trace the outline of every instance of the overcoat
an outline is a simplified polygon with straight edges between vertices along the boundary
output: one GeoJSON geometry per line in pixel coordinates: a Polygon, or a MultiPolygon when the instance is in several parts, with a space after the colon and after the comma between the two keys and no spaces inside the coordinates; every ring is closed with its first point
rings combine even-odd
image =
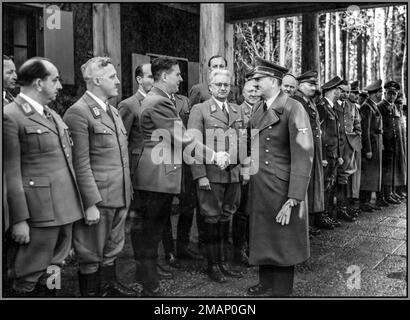
{"type": "Polygon", "coordinates": [[[361,184],[361,190],[376,192],[381,190],[382,151],[383,145],[382,139],[383,125],[382,116],[375,102],[369,98],[367,98],[360,108],[362,135],[362,161],[361,184]],[[372,154],[372,158],[368,159],[365,154],[371,152],[372,154]]]}
{"type": "Polygon", "coordinates": [[[390,186],[404,185],[406,170],[403,155],[404,151],[401,126],[401,116],[394,104],[391,104],[385,100],[382,100],[377,106],[382,116],[383,122],[383,145],[384,147],[382,157],[382,184],[390,186]]]}
{"type": "Polygon", "coordinates": [[[314,153],[311,177],[308,189],[308,208],[310,213],[320,212],[324,211],[324,173],[322,161],[323,160],[322,151],[322,144],[319,113],[313,101],[307,98],[302,92],[298,90],[293,97],[296,100],[302,104],[308,114],[313,136],[314,146],[314,153]]]}
{"type": "Polygon", "coordinates": [[[306,111],[300,103],[289,97],[281,91],[271,105],[266,108],[263,100],[254,106],[255,110],[250,121],[251,137],[251,178],[249,184],[249,191],[247,209],[250,216],[250,263],[256,265],[266,265],[289,266],[294,265],[308,259],[310,255],[308,229],[307,192],[313,160],[314,146],[310,124],[306,111]],[[283,205],[290,197],[302,202],[291,209],[290,224],[283,226],[275,221],[276,216],[283,205]]]}
{"type": "Polygon", "coordinates": [[[83,210],[80,194],[76,182],[72,159],[72,143],[67,126],[56,112],[50,109],[51,118],[47,119],[41,115],[25,100],[21,96],[17,96],[15,100],[4,108],[3,126],[4,130],[4,166],[7,183],[7,200],[9,208],[10,225],[26,220],[31,227],[49,227],[60,226],[71,223],[83,218],[83,210]]]}

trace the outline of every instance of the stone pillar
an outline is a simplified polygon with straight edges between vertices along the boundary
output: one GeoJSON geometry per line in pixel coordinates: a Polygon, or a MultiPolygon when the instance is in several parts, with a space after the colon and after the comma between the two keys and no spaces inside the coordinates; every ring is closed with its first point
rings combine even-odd
{"type": "MultiPolygon", "coordinates": [[[[109,56],[117,72],[117,76],[121,82],[121,28],[120,7],[120,3],[107,3],[105,4],[93,4],[93,52],[94,56],[109,56]]],[[[119,97],[115,100],[120,101],[121,97],[122,89],[120,85],[119,92],[119,97]]]]}
{"type": "Polygon", "coordinates": [[[199,57],[199,83],[207,82],[208,59],[214,55],[218,55],[225,56],[225,9],[224,4],[215,3],[200,3],[200,35],[199,48],[200,52],[199,57]]]}
{"type": "Polygon", "coordinates": [[[319,48],[318,25],[318,15],[315,13],[305,13],[302,17],[302,63],[301,67],[302,69],[302,73],[309,70],[314,70],[318,72],[320,78],[319,67],[319,48]]]}

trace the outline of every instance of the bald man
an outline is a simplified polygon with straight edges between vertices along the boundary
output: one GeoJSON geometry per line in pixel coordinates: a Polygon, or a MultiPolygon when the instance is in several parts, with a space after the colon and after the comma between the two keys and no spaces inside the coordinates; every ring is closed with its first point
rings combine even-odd
{"type": "Polygon", "coordinates": [[[293,96],[296,92],[298,84],[298,83],[295,77],[291,74],[287,74],[283,77],[282,84],[281,88],[283,92],[284,92],[289,96],[293,96]]]}

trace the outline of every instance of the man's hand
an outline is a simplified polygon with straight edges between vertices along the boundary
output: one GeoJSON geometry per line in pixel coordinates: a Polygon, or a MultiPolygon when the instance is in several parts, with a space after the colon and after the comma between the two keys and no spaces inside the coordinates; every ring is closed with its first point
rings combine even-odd
{"type": "Polygon", "coordinates": [[[243,174],[242,177],[242,185],[246,185],[249,181],[250,179],[250,175],[248,174],[243,174]]]}
{"type": "Polygon", "coordinates": [[[25,220],[20,222],[13,225],[12,228],[11,232],[11,236],[13,240],[20,244],[28,244],[30,241],[30,229],[28,224],[25,220]]]}
{"type": "Polygon", "coordinates": [[[289,198],[286,202],[282,207],[276,217],[276,222],[281,224],[282,226],[285,225],[289,224],[292,208],[300,203],[298,200],[289,198]]]}
{"type": "Polygon", "coordinates": [[[366,158],[370,160],[372,157],[372,152],[368,152],[367,154],[366,152],[366,158]]]}
{"type": "Polygon", "coordinates": [[[328,163],[328,161],[326,160],[322,160],[322,165],[323,167],[327,167],[328,163]]]}
{"type": "Polygon", "coordinates": [[[207,177],[202,177],[198,179],[198,183],[199,189],[204,190],[211,190],[211,188],[209,180],[207,177]]]}
{"type": "Polygon", "coordinates": [[[230,157],[229,153],[222,151],[220,151],[215,153],[215,157],[214,160],[221,170],[224,170],[230,163],[230,157]]]}
{"type": "Polygon", "coordinates": [[[341,165],[345,162],[344,161],[343,158],[339,157],[337,160],[340,166],[341,165]]]}
{"type": "Polygon", "coordinates": [[[94,205],[85,210],[85,223],[88,225],[96,224],[99,222],[100,218],[100,213],[96,206],[94,205]]]}

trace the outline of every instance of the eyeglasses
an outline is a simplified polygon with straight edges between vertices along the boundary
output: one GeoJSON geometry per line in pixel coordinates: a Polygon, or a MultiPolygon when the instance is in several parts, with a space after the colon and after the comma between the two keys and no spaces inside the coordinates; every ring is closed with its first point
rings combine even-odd
{"type": "Polygon", "coordinates": [[[214,85],[219,88],[221,88],[223,86],[227,88],[231,86],[230,85],[229,83],[212,83],[212,85],[214,85]]]}

